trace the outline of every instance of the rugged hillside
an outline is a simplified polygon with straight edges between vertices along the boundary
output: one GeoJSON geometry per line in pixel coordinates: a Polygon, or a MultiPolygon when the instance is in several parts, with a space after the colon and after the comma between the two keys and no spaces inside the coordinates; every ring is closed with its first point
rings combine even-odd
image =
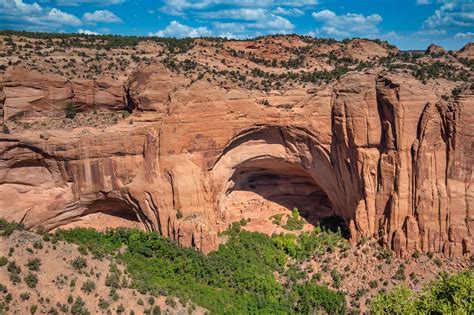
{"type": "MultiPolygon", "coordinates": [[[[22,226],[0,220],[0,314],[129,314],[234,314],[261,313],[301,314],[325,312],[331,314],[364,313],[386,293],[402,286],[418,295],[431,287],[431,283],[449,273],[461,278],[453,281],[453,287],[442,294],[458,297],[459,303],[448,302],[449,309],[463,313],[472,307],[467,298],[474,287],[474,279],[471,271],[474,261],[463,258],[443,258],[431,253],[426,255],[417,252],[409,259],[396,258],[375,242],[362,242],[352,247],[339,233],[319,229],[296,237],[289,232],[271,237],[258,233],[251,233],[239,230],[246,221],[234,225],[221,235],[224,244],[218,250],[207,256],[190,248],[181,247],[174,242],[151,233],[120,229],[99,233],[92,229],[76,229],[60,230],[53,234],[37,228],[36,233],[23,230],[22,226]]],[[[428,303],[416,308],[421,314],[431,307],[439,309],[442,297],[423,293],[428,303]]],[[[384,309],[390,306],[386,303],[382,303],[384,309]]]]}
{"type": "Polygon", "coordinates": [[[48,229],[77,226],[107,227],[128,226],[157,231],[185,245],[208,251],[216,248],[220,242],[218,234],[232,222],[245,218],[252,219],[245,229],[270,233],[281,231],[281,226],[273,223],[275,216],[285,219],[296,206],[307,223],[305,230],[327,217],[337,217],[353,243],[372,237],[404,258],[417,251],[443,253],[447,256],[472,255],[474,225],[472,184],[474,109],[471,44],[457,52],[442,52],[434,46],[424,54],[403,52],[384,42],[359,39],[340,42],[296,36],[271,36],[248,41],[228,41],[220,39],[172,40],[128,37],[36,34],[15,34],[4,32],[2,38],[0,97],[4,133],[0,138],[0,196],[2,217],[24,223],[28,227],[42,225],[48,229]]]}

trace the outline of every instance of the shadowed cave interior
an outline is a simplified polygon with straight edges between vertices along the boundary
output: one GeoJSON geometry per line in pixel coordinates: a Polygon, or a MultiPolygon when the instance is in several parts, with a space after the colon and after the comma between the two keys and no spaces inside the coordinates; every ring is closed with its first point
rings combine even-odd
{"type": "Polygon", "coordinates": [[[111,228],[121,227],[142,229],[144,228],[138,217],[136,212],[128,205],[124,201],[117,198],[109,197],[104,197],[106,198],[96,200],[89,205],[86,212],[85,212],[76,220],[61,227],[61,228],[90,227],[102,231],[111,228]]]}
{"type": "Polygon", "coordinates": [[[309,223],[315,226],[317,225],[335,231],[340,228],[344,236],[348,237],[348,230],[345,221],[334,213],[331,203],[327,195],[304,168],[300,165],[296,163],[291,163],[284,160],[272,158],[261,158],[244,162],[237,166],[230,180],[234,184],[227,190],[226,195],[233,193],[244,192],[250,192],[260,196],[266,201],[275,203],[289,210],[289,214],[294,207],[298,208],[300,215],[309,223]]]}

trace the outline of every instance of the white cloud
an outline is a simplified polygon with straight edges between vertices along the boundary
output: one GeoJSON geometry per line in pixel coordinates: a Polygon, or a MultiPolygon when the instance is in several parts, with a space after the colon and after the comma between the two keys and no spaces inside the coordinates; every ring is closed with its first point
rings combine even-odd
{"type": "Polygon", "coordinates": [[[275,14],[283,15],[287,16],[291,16],[295,17],[302,16],[305,14],[304,11],[301,10],[297,8],[286,8],[278,7],[272,12],[275,14]]]}
{"type": "Polygon", "coordinates": [[[447,33],[447,31],[443,29],[435,29],[431,30],[420,30],[414,33],[415,35],[426,36],[433,36],[446,35],[447,33]]]}
{"type": "Polygon", "coordinates": [[[455,34],[455,38],[464,39],[469,39],[474,38],[474,34],[473,32],[469,32],[461,33],[463,32],[459,32],[455,34]]]}
{"type": "Polygon", "coordinates": [[[379,37],[382,39],[389,40],[398,40],[403,38],[404,37],[398,34],[394,31],[391,31],[385,34],[383,34],[379,37]]]}
{"type": "Polygon", "coordinates": [[[428,0],[418,0],[415,2],[419,5],[424,5],[432,3],[428,0]]]}
{"type": "Polygon", "coordinates": [[[110,11],[106,10],[98,10],[91,13],[92,12],[87,12],[83,15],[82,20],[86,23],[90,24],[101,23],[119,23],[123,22],[121,18],[120,18],[110,11]]]}
{"type": "Polygon", "coordinates": [[[78,29],[77,33],[81,34],[90,35],[99,35],[101,34],[97,32],[84,29],[78,29]]]}
{"type": "Polygon", "coordinates": [[[29,4],[22,1],[24,0],[0,0],[0,19],[4,28],[15,28],[20,27],[25,30],[34,31],[47,31],[60,30],[64,26],[78,26],[82,24],[81,20],[77,17],[71,14],[62,11],[56,8],[46,9],[35,3],[29,4]]]}
{"type": "Polygon", "coordinates": [[[318,4],[318,1],[316,0],[286,0],[288,1],[282,0],[284,1],[275,1],[275,4],[281,6],[300,7],[312,7],[318,4]]]}
{"type": "Polygon", "coordinates": [[[212,32],[205,27],[199,27],[195,28],[182,24],[177,21],[172,21],[166,28],[155,33],[149,33],[149,36],[168,37],[184,38],[185,37],[198,37],[211,36],[212,32]]]}
{"type": "Polygon", "coordinates": [[[196,14],[202,19],[215,20],[225,20],[226,22],[215,22],[212,24],[215,29],[236,34],[241,37],[250,37],[250,33],[257,31],[259,35],[264,34],[287,33],[293,30],[295,26],[287,19],[281,16],[277,15],[266,9],[260,8],[248,9],[250,8],[241,8],[237,9],[220,10],[211,12],[205,12],[196,14]],[[227,22],[229,20],[236,20],[239,22],[227,22]]]}
{"type": "Polygon", "coordinates": [[[259,29],[265,29],[271,31],[269,32],[285,33],[292,30],[294,26],[290,21],[285,18],[271,14],[269,18],[263,21],[260,21],[248,26],[253,27],[259,29]]]}
{"type": "Polygon", "coordinates": [[[246,31],[246,28],[244,24],[243,23],[229,22],[215,22],[212,24],[214,28],[220,31],[229,32],[231,32],[242,33],[246,31]]]}
{"type": "Polygon", "coordinates": [[[46,21],[50,21],[54,23],[59,23],[67,25],[80,25],[81,23],[79,19],[75,16],[71,14],[66,13],[58,9],[54,8],[50,10],[49,10],[45,18],[46,21]]]}
{"type": "Polygon", "coordinates": [[[166,14],[180,16],[184,16],[184,11],[187,10],[193,9],[193,10],[206,8],[214,2],[213,0],[192,1],[184,0],[165,0],[165,5],[160,8],[160,11],[166,14]]]}
{"type": "Polygon", "coordinates": [[[425,28],[432,29],[452,27],[463,27],[470,28],[474,27],[474,2],[471,0],[458,0],[449,2],[445,1],[439,1],[441,2],[446,2],[438,9],[428,18],[424,21],[423,26],[425,28]]]}
{"type": "Polygon", "coordinates": [[[322,27],[316,29],[315,34],[323,34],[337,37],[360,36],[371,36],[378,33],[378,24],[382,21],[382,17],[378,14],[374,14],[366,16],[362,15],[363,14],[348,13],[344,15],[338,15],[334,12],[329,10],[324,10],[312,13],[312,17],[317,21],[322,23],[322,27]]]}
{"type": "Polygon", "coordinates": [[[251,0],[165,0],[163,5],[160,9],[160,11],[166,14],[180,16],[185,16],[185,11],[189,11],[206,9],[215,6],[224,5],[228,7],[235,7],[240,8],[244,7],[253,8],[264,8],[268,9],[272,8],[283,7],[299,8],[308,7],[313,7],[318,3],[317,0],[257,0],[259,1],[251,0]]]}
{"type": "Polygon", "coordinates": [[[88,4],[105,6],[124,3],[123,2],[126,0],[58,0],[54,1],[59,5],[64,6],[78,6],[84,4],[88,4]]]}
{"type": "Polygon", "coordinates": [[[242,8],[240,9],[234,9],[222,10],[207,12],[199,13],[198,16],[205,19],[228,19],[252,21],[264,19],[267,17],[267,10],[259,8],[253,9],[242,8]]]}

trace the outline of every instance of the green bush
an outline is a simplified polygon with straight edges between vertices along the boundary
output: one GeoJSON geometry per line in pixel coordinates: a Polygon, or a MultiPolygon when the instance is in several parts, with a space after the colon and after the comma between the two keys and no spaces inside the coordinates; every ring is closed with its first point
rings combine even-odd
{"type": "Polygon", "coordinates": [[[3,284],[1,282],[0,285],[0,293],[7,293],[8,291],[7,287],[3,284]]]}
{"type": "Polygon", "coordinates": [[[3,130],[3,134],[10,134],[10,131],[7,125],[4,123],[2,128],[3,130]]]}
{"type": "Polygon", "coordinates": [[[71,261],[71,264],[74,269],[78,271],[79,271],[87,267],[87,261],[85,258],[81,257],[76,257],[75,259],[71,261]]]}
{"type": "Polygon", "coordinates": [[[76,301],[74,303],[71,307],[71,314],[76,315],[89,315],[90,313],[87,309],[85,305],[85,302],[80,298],[82,297],[77,297],[76,301]]]}
{"type": "Polygon", "coordinates": [[[29,259],[27,264],[26,265],[29,269],[31,271],[39,271],[40,269],[41,264],[41,260],[39,258],[35,258],[33,259],[29,259]]]}
{"type": "Polygon", "coordinates": [[[8,272],[15,274],[20,274],[21,272],[21,267],[16,264],[17,263],[13,261],[8,263],[7,268],[8,272]]]}
{"type": "Polygon", "coordinates": [[[0,267],[1,267],[5,266],[8,262],[8,261],[7,257],[3,256],[0,256],[0,267]]]}
{"type": "Polygon", "coordinates": [[[66,106],[66,118],[73,119],[74,119],[76,115],[76,111],[72,103],[70,101],[66,106]]]}
{"type": "Polygon", "coordinates": [[[329,314],[344,314],[346,311],[346,302],[343,293],[335,292],[325,287],[310,283],[305,283],[305,284],[296,286],[293,290],[290,299],[293,311],[302,314],[315,314],[319,310],[323,309],[329,314]]]}
{"type": "Polygon", "coordinates": [[[2,219],[0,219],[0,236],[8,236],[12,234],[14,230],[23,230],[24,228],[24,226],[22,224],[14,222],[7,222],[6,220],[2,219]]]}
{"type": "Polygon", "coordinates": [[[29,300],[30,296],[31,295],[27,292],[24,292],[20,294],[20,297],[22,301],[24,301],[29,300]]]}
{"type": "Polygon", "coordinates": [[[301,220],[300,217],[299,212],[297,208],[294,208],[290,217],[288,217],[286,224],[282,227],[284,228],[291,231],[301,230],[304,226],[305,222],[302,218],[301,220]]]}
{"type": "Polygon", "coordinates": [[[100,298],[99,301],[98,305],[101,310],[106,310],[108,309],[110,305],[107,301],[102,298],[100,298]]]}
{"type": "Polygon", "coordinates": [[[34,274],[30,273],[26,276],[25,276],[24,280],[28,287],[33,288],[35,288],[38,282],[38,277],[34,274]]]}
{"type": "Polygon", "coordinates": [[[442,273],[439,278],[428,285],[417,298],[415,301],[415,305],[417,309],[424,313],[461,314],[474,314],[474,275],[472,271],[466,271],[457,274],[449,275],[445,273],[442,273]]]}
{"type": "Polygon", "coordinates": [[[474,276],[471,270],[451,275],[441,274],[439,278],[433,281],[429,284],[419,293],[414,293],[405,287],[398,286],[387,293],[381,293],[374,297],[369,306],[372,313],[377,314],[472,314],[474,311],[474,276]]]}
{"type": "Polygon", "coordinates": [[[81,287],[81,290],[86,293],[89,294],[93,292],[96,288],[96,284],[91,280],[90,279],[86,281],[85,281],[81,287]]]}

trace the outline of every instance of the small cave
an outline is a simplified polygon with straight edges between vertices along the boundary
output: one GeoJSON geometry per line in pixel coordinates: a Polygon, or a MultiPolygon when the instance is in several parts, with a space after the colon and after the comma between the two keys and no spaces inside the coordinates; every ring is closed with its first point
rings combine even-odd
{"type": "MultiPolygon", "coordinates": [[[[231,200],[224,206],[231,211],[237,211],[236,206],[231,205],[232,201],[239,200],[244,207],[257,207],[269,209],[269,212],[284,210],[288,215],[293,208],[298,208],[300,215],[309,223],[314,226],[319,225],[333,231],[340,229],[345,237],[348,237],[346,222],[341,218],[335,215],[330,201],[327,195],[309,174],[301,165],[273,158],[259,159],[244,162],[236,167],[230,180],[231,184],[226,191],[226,195],[231,200]]],[[[258,211],[263,209],[254,209],[258,211]]]]}
{"type": "Polygon", "coordinates": [[[97,200],[91,203],[87,208],[87,210],[72,222],[60,227],[68,229],[66,228],[82,227],[93,228],[99,231],[103,231],[107,229],[120,227],[140,229],[144,229],[144,227],[136,212],[127,204],[124,201],[117,198],[112,198],[108,197],[106,198],[97,200]]]}

